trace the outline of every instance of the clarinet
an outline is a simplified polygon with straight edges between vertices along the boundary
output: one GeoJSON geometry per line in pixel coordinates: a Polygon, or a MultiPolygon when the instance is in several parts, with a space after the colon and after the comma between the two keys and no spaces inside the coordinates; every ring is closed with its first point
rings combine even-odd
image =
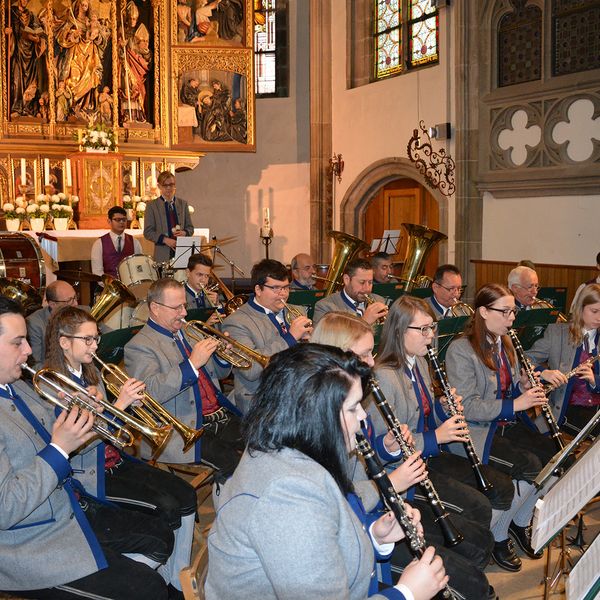
{"type": "MultiPolygon", "coordinates": [[[[478,455],[470,433],[466,433],[463,437],[466,439],[463,442],[467,456],[473,469],[477,485],[478,490],[485,493],[489,492],[494,486],[488,479],[482,469],[482,464],[478,455]]],[[[449,407],[449,411],[452,416],[458,416],[464,417],[461,411],[459,411],[454,400],[446,374],[441,367],[437,358],[435,350],[430,346],[427,351],[432,366],[438,377],[449,407]]]]}
{"type": "MultiPolygon", "coordinates": [[[[531,362],[527,358],[522,346],[514,329],[510,329],[508,333],[517,354],[519,361],[524,369],[532,387],[539,387],[531,362]]],[[[556,420],[547,402],[540,407],[550,432],[550,437],[555,440],[559,450],[565,449],[566,445],[559,430],[556,420]]]]}
{"type": "MultiPolygon", "coordinates": [[[[576,375],[578,368],[583,365],[591,365],[600,359],[600,354],[591,357],[581,363],[576,367],[569,372],[565,373],[565,378],[569,379],[576,375]]],[[[545,396],[562,386],[555,386],[550,383],[543,385],[543,389],[545,396]]]]}
{"type": "MultiPolygon", "coordinates": [[[[419,484],[435,517],[436,522],[439,524],[444,540],[444,545],[449,548],[458,545],[464,538],[456,529],[451,520],[441,500],[430,479],[426,477],[419,484]]],[[[404,461],[415,453],[414,446],[406,442],[403,438],[400,429],[401,425],[394,414],[387,400],[383,394],[375,377],[371,375],[370,382],[370,389],[374,399],[382,415],[397,441],[401,449],[404,461]]]]}
{"type": "MultiPolygon", "coordinates": [[[[404,501],[396,492],[380,460],[363,434],[359,432],[356,435],[357,450],[363,456],[368,474],[376,484],[386,506],[394,515],[404,532],[410,548],[413,554],[420,560],[427,546],[424,539],[419,533],[417,527],[408,515],[404,501]]],[[[444,597],[450,600],[458,600],[447,584],[442,591],[444,597]]]]}

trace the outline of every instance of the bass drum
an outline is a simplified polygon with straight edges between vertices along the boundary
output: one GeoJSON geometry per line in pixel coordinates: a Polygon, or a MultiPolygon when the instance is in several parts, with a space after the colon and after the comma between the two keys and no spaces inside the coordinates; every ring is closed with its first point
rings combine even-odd
{"type": "Polygon", "coordinates": [[[136,307],[131,315],[129,325],[131,327],[135,327],[142,326],[146,324],[149,318],[149,310],[148,305],[146,300],[142,300],[136,307]]]}
{"type": "Polygon", "coordinates": [[[146,298],[147,292],[152,283],[158,279],[155,263],[151,256],[140,254],[136,254],[123,259],[119,264],[117,268],[119,278],[124,285],[128,287],[138,300],[142,300],[146,298]]]}
{"type": "Polygon", "coordinates": [[[0,237],[0,276],[13,280],[20,280],[33,287],[43,296],[46,285],[46,268],[41,249],[35,240],[29,236],[19,232],[7,233],[1,232],[0,237]]]}

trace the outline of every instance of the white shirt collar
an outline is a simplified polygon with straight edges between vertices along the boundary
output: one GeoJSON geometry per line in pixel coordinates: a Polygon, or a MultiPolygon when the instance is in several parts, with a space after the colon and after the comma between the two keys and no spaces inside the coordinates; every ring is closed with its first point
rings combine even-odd
{"type": "Polygon", "coordinates": [[[416,357],[414,356],[407,356],[406,358],[406,362],[409,369],[412,371],[415,365],[416,361],[416,357]]]}
{"type": "MultiPolygon", "coordinates": [[[[357,301],[353,300],[345,291],[343,288],[342,293],[347,299],[350,303],[356,306],[357,304],[357,301]]],[[[359,307],[364,309],[365,305],[365,303],[363,302],[359,302],[358,305],[359,307]]]]}
{"type": "Polygon", "coordinates": [[[80,367],[79,371],[75,370],[74,368],[69,365],[67,365],[70,372],[80,379],[83,379],[83,366],[80,367]]]}

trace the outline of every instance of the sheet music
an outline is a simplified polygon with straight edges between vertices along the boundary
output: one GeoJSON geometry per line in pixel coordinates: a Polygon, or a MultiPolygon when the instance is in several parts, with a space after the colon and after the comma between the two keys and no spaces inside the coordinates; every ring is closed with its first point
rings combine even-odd
{"type": "Polygon", "coordinates": [[[566,600],[584,600],[600,578],[599,566],[600,564],[600,535],[598,535],[582,556],[575,566],[566,580],[566,600]]]}
{"type": "Polygon", "coordinates": [[[575,463],[553,486],[544,497],[537,501],[534,513],[532,537],[532,545],[536,551],[544,547],[589,501],[600,489],[600,471],[597,467],[597,462],[600,458],[600,446],[597,439],[590,447],[575,463]]]}
{"type": "Polygon", "coordinates": [[[173,267],[176,269],[186,268],[190,257],[192,254],[200,252],[203,241],[205,244],[205,239],[202,237],[196,237],[180,236],[176,238],[176,247],[173,267]]]}
{"type": "Polygon", "coordinates": [[[370,253],[385,252],[391,255],[396,255],[400,241],[402,237],[402,233],[401,230],[385,230],[381,239],[377,238],[373,239],[371,245],[370,253]]]}

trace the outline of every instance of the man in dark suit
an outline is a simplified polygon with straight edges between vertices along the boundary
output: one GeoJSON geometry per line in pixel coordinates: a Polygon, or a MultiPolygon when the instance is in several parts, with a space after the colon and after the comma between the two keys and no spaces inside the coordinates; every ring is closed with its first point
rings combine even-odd
{"type": "Polygon", "coordinates": [[[144,237],[155,244],[154,257],[155,262],[164,262],[175,256],[177,237],[193,235],[194,229],[187,201],[180,198],[175,197],[176,184],[174,175],[169,171],[162,171],[157,178],[157,185],[162,195],[146,204],[145,216],[144,237]]]}

